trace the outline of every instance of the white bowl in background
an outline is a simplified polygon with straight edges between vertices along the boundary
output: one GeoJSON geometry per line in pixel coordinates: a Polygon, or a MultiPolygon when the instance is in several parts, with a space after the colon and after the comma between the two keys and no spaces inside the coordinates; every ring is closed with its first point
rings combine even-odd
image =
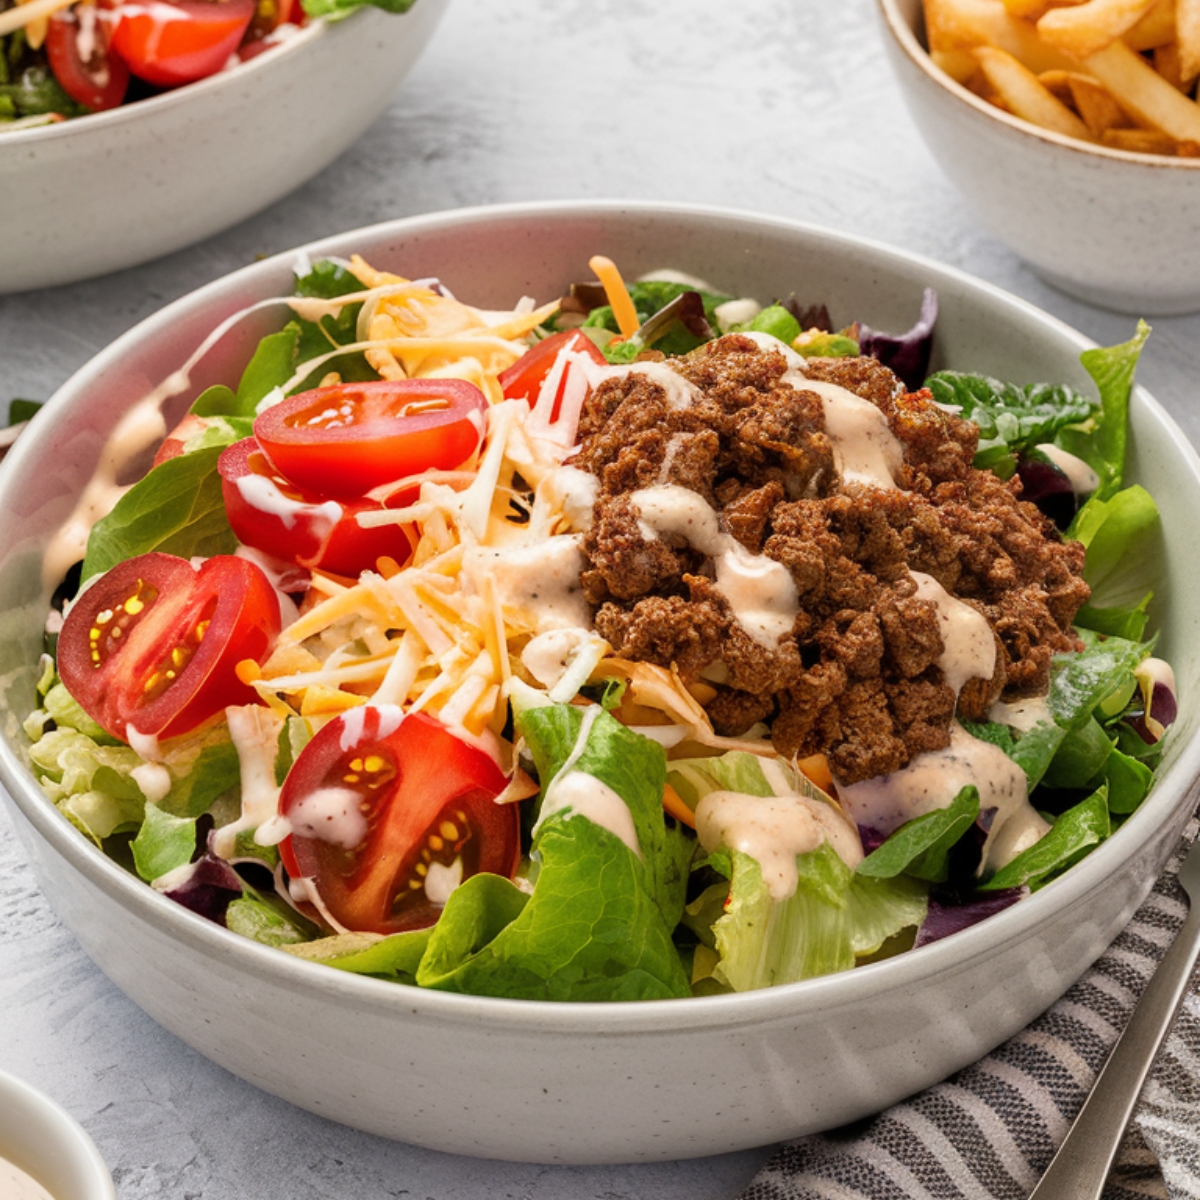
{"type": "Polygon", "coordinates": [[[449,0],[419,0],[402,16],[367,7],[338,22],[313,21],[281,45],[227,71],[144,100],[48,126],[0,133],[0,293],[12,293],[77,281],[142,263],[199,241],[263,209],[315,175],[355,141],[381,113],[435,31],[449,0]]]}
{"type": "Polygon", "coordinates": [[[1052,285],[1087,302],[1116,311],[1148,316],[1200,311],[1200,160],[1129,152],[1075,140],[1026,122],[979,98],[934,65],[923,44],[922,0],[879,0],[887,50],[915,124],[942,169],[960,191],[981,223],[1052,285]]]}
{"type": "Polygon", "coordinates": [[[0,1159],[6,1159],[40,1184],[56,1200],[116,1200],[116,1192],[111,1175],[92,1140],[76,1120],[43,1093],[5,1071],[0,1071],[0,1159]]]}
{"type": "MultiPolygon", "coordinates": [[[[826,302],[835,321],[900,331],[914,323],[926,285],[942,299],[934,366],[956,365],[1023,382],[1045,379],[1092,386],[1078,359],[1088,340],[1031,305],[952,269],[866,241],[774,218],[681,206],[610,202],[516,206],[445,213],[373,226],[252,265],[186,296],[130,331],[79,371],[49,403],[0,468],[0,511],[7,513],[5,545],[0,548],[0,773],[44,892],[99,966],[155,1019],[226,1069],[302,1107],[364,1130],[446,1151],[515,1160],[582,1163],[672,1159],[731,1151],[835,1126],[886,1107],[977,1059],[1043,1011],[1096,959],[1148,893],[1191,811],[1190,789],[1200,770],[1200,625],[1194,514],[1200,510],[1200,461],[1162,408],[1140,389],[1132,407],[1129,473],[1155,491],[1163,511],[1162,563],[1172,564],[1153,617],[1178,678],[1181,707],[1156,787],[1120,831],[1057,882],[981,924],[918,951],[842,974],[751,993],[659,1002],[560,1004],[476,997],[420,990],[329,969],[235,936],[158,895],[87,842],[45,799],[29,771],[21,720],[33,707],[48,594],[42,579],[42,548],[72,509],[118,416],[173,371],[223,319],[260,298],[289,293],[297,260],[360,252],[375,265],[415,278],[438,275],[456,295],[483,307],[506,308],[524,294],[545,301],[586,275],[590,255],[608,254],[630,277],[668,265],[764,301],[796,292],[801,303],[826,302]]],[[[260,336],[283,324],[283,312],[264,308],[236,325],[193,372],[193,389],[237,377],[260,336]]]]}

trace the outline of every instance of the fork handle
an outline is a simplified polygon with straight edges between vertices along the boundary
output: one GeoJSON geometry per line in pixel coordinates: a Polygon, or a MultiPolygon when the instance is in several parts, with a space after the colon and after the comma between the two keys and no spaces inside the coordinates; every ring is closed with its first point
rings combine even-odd
{"type": "Polygon", "coordinates": [[[1200,905],[1192,906],[1185,921],[1158,966],[1052,1162],[1030,1196],[1030,1200],[1099,1200],[1120,1143],[1157,1053],[1188,990],[1190,980],[1200,955],[1200,905]]]}

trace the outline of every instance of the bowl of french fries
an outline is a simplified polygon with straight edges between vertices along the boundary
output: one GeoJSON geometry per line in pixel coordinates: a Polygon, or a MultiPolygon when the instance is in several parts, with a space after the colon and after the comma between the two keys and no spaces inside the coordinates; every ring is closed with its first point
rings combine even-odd
{"type": "Polygon", "coordinates": [[[1200,104],[1196,100],[1200,65],[1200,0],[879,0],[890,56],[916,123],[932,152],[983,224],[1052,285],[1104,308],[1146,315],[1200,311],[1200,104]]]}

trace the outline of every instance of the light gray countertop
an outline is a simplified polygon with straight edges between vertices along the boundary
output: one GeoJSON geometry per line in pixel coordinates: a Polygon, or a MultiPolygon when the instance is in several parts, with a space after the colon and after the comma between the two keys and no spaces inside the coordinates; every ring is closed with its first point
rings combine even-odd
{"type": "MultiPolygon", "coordinates": [[[[1070,299],[1048,287],[973,222],[920,140],[887,67],[873,0],[756,0],[738,5],[712,0],[517,0],[456,0],[426,54],[382,118],[332,166],[275,208],[189,250],[100,280],[0,300],[0,406],[12,397],[44,399],[113,338],[176,297],[252,260],[313,239],[381,220],[468,205],[563,198],[633,198],[712,204],[802,219],[893,244],[972,272],[1045,308],[1102,344],[1126,340],[1135,321],[1070,299]]],[[[234,1200],[412,1197],[422,1200],[569,1197],[721,1198],[735,1196],[769,1154],[767,1149],[694,1162],[633,1166],[563,1168],[474,1161],[393,1143],[343,1128],[263,1094],[200,1057],[127,1001],[86,957],[40,895],[4,808],[0,812],[0,1066],[47,1090],[86,1127],[113,1170],[121,1200],[156,1197],[234,1200]]],[[[1200,316],[1158,320],[1139,377],[1194,439],[1200,438],[1200,316]]]]}

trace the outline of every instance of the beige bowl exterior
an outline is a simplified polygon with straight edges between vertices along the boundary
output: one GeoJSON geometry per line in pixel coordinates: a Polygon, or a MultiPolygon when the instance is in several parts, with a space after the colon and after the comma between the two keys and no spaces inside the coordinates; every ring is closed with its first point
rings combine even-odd
{"type": "Polygon", "coordinates": [[[1200,310],[1200,160],[1138,154],[1086,144],[1033,126],[981,100],[934,65],[923,47],[922,0],[877,0],[885,29],[885,44],[913,118],[928,147],[982,224],[1053,286],[1097,306],[1142,316],[1189,313],[1200,310]]]}
{"type": "Polygon", "coordinates": [[[366,8],[337,23],[313,22],[283,45],[229,71],[137,103],[50,126],[0,133],[0,294],[73,282],[143,263],[195,243],[263,209],[315,175],[358,138],[381,113],[435,31],[449,0],[420,0],[404,15],[366,8]]]}
{"type": "MultiPolygon", "coordinates": [[[[1163,561],[1172,565],[1154,616],[1179,683],[1182,712],[1155,790],[1119,833],[1060,881],[982,924],[915,953],[839,975],[754,993],[676,1001],[574,1005],[492,999],[424,991],[338,972],[237,937],[166,900],[97,851],[46,802],[30,775],[20,720],[32,707],[47,595],[41,576],[42,547],[71,510],[118,416],[175,369],[222,319],[256,300],[289,292],[296,253],[253,265],[183,298],[120,338],[64,385],[0,468],[0,510],[8,514],[0,552],[0,776],[14,803],[16,824],[47,897],[98,965],[153,1018],[233,1073],[308,1110],[374,1133],[456,1153],[516,1160],[573,1163],[666,1160],[742,1149],[833,1126],[879,1110],[971,1063],[1043,1011],[1095,960],[1146,896],[1186,821],[1200,764],[1200,646],[1195,513],[1200,512],[1200,462],[1160,406],[1140,391],[1133,407],[1131,475],[1150,484],[1163,507],[1163,561]]],[[[942,306],[935,365],[967,366],[1022,383],[1047,378],[1089,386],[1078,359],[1088,340],[1028,304],[945,267],[867,242],[778,219],[669,205],[590,203],[469,210],[387,223],[305,247],[305,258],[361,252],[375,265],[412,277],[439,276],[456,295],[487,308],[560,295],[596,252],[610,255],[630,277],[668,265],[764,300],[797,291],[802,303],[825,301],[838,323],[858,318],[877,328],[903,330],[913,323],[926,285],[937,288],[942,306]]],[[[260,335],[283,323],[281,310],[261,310],[223,337],[193,377],[194,390],[238,374],[260,335]]]]}

